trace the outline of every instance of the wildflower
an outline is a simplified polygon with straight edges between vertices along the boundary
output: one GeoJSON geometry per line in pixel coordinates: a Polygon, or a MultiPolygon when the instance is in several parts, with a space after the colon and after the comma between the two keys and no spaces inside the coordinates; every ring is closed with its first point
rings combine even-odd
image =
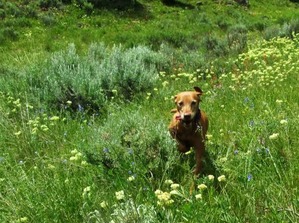
{"type": "Polygon", "coordinates": [[[105,153],[109,153],[109,149],[108,148],[104,148],[103,151],[105,153]]]}
{"type": "Polygon", "coordinates": [[[14,133],[15,136],[18,136],[23,132],[19,131],[14,133]]]}
{"type": "Polygon", "coordinates": [[[227,157],[222,157],[222,159],[221,157],[219,161],[223,163],[225,163],[227,161],[227,157]]]}
{"type": "Polygon", "coordinates": [[[86,186],[88,187],[84,188],[83,192],[90,192],[91,188],[90,186],[86,186]]]}
{"type": "Polygon", "coordinates": [[[248,174],[247,179],[249,181],[251,181],[253,177],[252,174],[248,174]]]}
{"type": "Polygon", "coordinates": [[[18,105],[20,104],[20,99],[16,99],[18,100],[13,101],[13,104],[18,105]]]}
{"type": "Polygon", "coordinates": [[[119,200],[123,200],[125,197],[124,191],[122,189],[121,191],[115,192],[116,199],[119,200]]]}
{"type": "Polygon", "coordinates": [[[165,180],[165,184],[169,184],[170,185],[174,183],[172,180],[168,179],[169,180],[165,180]]]}
{"type": "Polygon", "coordinates": [[[23,217],[18,220],[21,222],[27,222],[28,220],[28,218],[27,217],[23,217]]]}
{"type": "Polygon", "coordinates": [[[43,131],[48,131],[50,129],[45,125],[41,125],[42,132],[43,131]]]}
{"type": "Polygon", "coordinates": [[[226,179],[225,175],[222,175],[217,178],[219,182],[223,182],[227,180],[226,179]]]}
{"type": "Polygon", "coordinates": [[[198,184],[198,189],[203,190],[207,189],[207,186],[204,184],[200,184],[199,186],[198,184]]]}
{"type": "Polygon", "coordinates": [[[78,110],[77,108],[78,112],[83,112],[84,111],[84,107],[80,104],[78,104],[78,110]]]}
{"type": "Polygon", "coordinates": [[[196,194],[195,196],[196,200],[201,200],[202,198],[202,194],[196,194]]]}
{"type": "Polygon", "coordinates": [[[164,81],[162,84],[163,87],[165,87],[170,83],[168,81],[164,81]]]}
{"type": "Polygon", "coordinates": [[[183,154],[188,155],[192,154],[193,150],[190,150],[188,151],[183,154]]]}
{"type": "Polygon", "coordinates": [[[156,196],[157,196],[163,193],[163,191],[162,191],[158,189],[154,192],[156,196]]]}
{"type": "Polygon", "coordinates": [[[280,124],[284,125],[288,123],[288,121],[284,119],[285,120],[281,120],[280,123],[280,124]]]}
{"type": "Polygon", "coordinates": [[[31,134],[35,135],[36,134],[38,129],[36,128],[38,127],[34,127],[31,132],[31,134]]]}
{"type": "Polygon", "coordinates": [[[74,154],[78,153],[77,149],[75,149],[71,151],[71,154],[74,154]]]}
{"type": "Polygon", "coordinates": [[[159,205],[169,205],[173,203],[174,202],[171,198],[171,194],[167,192],[163,192],[161,193],[157,195],[156,195],[159,201],[158,202],[159,205]]]}
{"type": "Polygon", "coordinates": [[[268,137],[270,138],[268,139],[272,140],[277,139],[279,135],[279,133],[274,133],[268,137]]]}
{"type": "Polygon", "coordinates": [[[33,106],[27,103],[26,105],[27,109],[33,109],[33,106]]]}
{"type": "Polygon", "coordinates": [[[180,187],[180,186],[181,185],[177,184],[174,183],[170,185],[171,189],[175,189],[174,190],[180,187]]]}
{"type": "Polygon", "coordinates": [[[78,158],[82,157],[82,153],[80,152],[78,152],[75,156],[78,158]]]}
{"type": "Polygon", "coordinates": [[[252,119],[249,123],[249,126],[252,127],[253,127],[255,123],[252,119]]]}
{"type": "Polygon", "coordinates": [[[48,169],[55,169],[55,166],[51,164],[48,164],[48,169]]]}
{"type": "Polygon", "coordinates": [[[81,165],[83,166],[87,166],[88,165],[87,161],[81,161],[81,165]]]}
{"type": "Polygon", "coordinates": [[[207,134],[206,136],[208,140],[212,138],[212,135],[211,134],[207,134]]]}
{"type": "Polygon", "coordinates": [[[208,179],[211,181],[214,181],[214,176],[212,175],[208,175],[208,179]]]}
{"type": "Polygon", "coordinates": [[[66,103],[69,105],[73,104],[72,103],[72,101],[68,100],[66,103]]]}
{"type": "Polygon", "coordinates": [[[106,208],[108,205],[106,201],[104,201],[100,203],[101,208],[106,208]]]}
{"type": "Polygon", "coordinates": [[[135,180],[135,176],[131,176],[127,178],[127,181],[131,182],[131,181],[135,180]]]}
{"type": "Polygon", "coordinates": [[[163,78],[165,76],[166,72],[162,71],[160,71],[159,73],[163,78]]]}
{"type": "Polygon", "coordinates": [[[76,156],[71,156],[70,159],[70,161],[77,161],[78,159],[78,157],[76,156]]]}
{"type": "Polygon", "coordinates": [[[86,197],[86,195],[90,196],[90,192],[91,188],[92,187],[88,186],[87,187],[83,189],[83,191],[82,196],[85,197],[86,197]]]}
{"type": "Polygon", "coordinates": [[[59,117],[57,116],[53,116],[49,119],[52,121],[56,121],[59,120],[59,117]]]}

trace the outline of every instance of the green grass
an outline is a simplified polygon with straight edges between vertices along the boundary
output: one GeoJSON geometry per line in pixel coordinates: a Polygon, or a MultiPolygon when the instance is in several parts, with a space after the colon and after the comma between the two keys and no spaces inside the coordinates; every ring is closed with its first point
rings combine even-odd
{"type": "Polygon", "coordinates": [[[198,218],[202,222],[295,222],[298,218],[298,174],[298,93],[298,36],[293,39],[275,39],[269,42],[263,42],[250,46],[250,50],[224,65],[225,72],[218,79],[215,71],[220,68],[213,64],[208,70],[198,70],[191,73],[161,73],[153,88],[129,103],[117,97],[108,103],[107,118],[93,118],[80,114],[75,118],[65,113],[38,110],[29,100],[20,91],[18,96],[1,91],[1,141],[0,182],[1,222],[198,222],[198,218]],[[180,157],[167,131],[167,125],[171,115],[169,111],[173,107],[171,96],[182,90],[191,89],[195,83],[200,85],[205,93],[201,107],[208,113],[211,125],[209,131],[204,175],[197,179],[193,178],[191,171],[194,164],[193,154],[180,157]],[[124,191],[124,197],[118,200],[115,193],[124,191]],[[217,177],[225,175],[226,180],[219,183],[217,177]],[[204,184],[208,187],[203,190],[196,188],[200,184],[204,184]],[[169,179],[180,186],[167,184],[169,179]],[[214,181],[208,180],[208,175],[214,175],[214,181]],[[195,198],[200,193],[202,198],[195,198]]]}
{"type": "Polygon", "coordinates": [[[126,11],[96,10],[87,16],[84,11],[72,5],[59,9],[23,11],[24,15],[11,5],[9,9],[14,16],[6,16],[1,25],[7,31],[0,32],[1,46],[0,51],[0,222],[208,222],[297,222],[299,215],[298,173],[299,169],[298,111],[299,35],[291,36],[289,31],[296,27],[296,5],[287,1],[251,1],[250,9],[226,3],[230,1],[203,1],[204,5],[199,9],[188,10],[180,8],[163,6],[160,1],[141,1],[146,9],[142,15],[126,11]],[[180,155],[167,130],[174,104],[171,98],[179,91],[192,90],[193,86],[200,86],[204,92],[201,107],[208,115],[210,123],[203,175],[195,179],[191,172],[194,167],[194,153],[180,155]],[[274,24],[276,31],[267,31],[267,37],[283,36],[266,41],[262,38],[266,29],[274,24]]]}
{"type": "MultiPolygon", "coordinates": [[[[52,8],[42,11],[36,4],[23,2],[19,8],[16,0],[6,6],[0,6],[5,12],[0,34],[0,57],[1,65],[11,66],[12,62],[15,66],[25,66],[30,61],[47,57],[49,53],[66,48],[69,43],[74,43],[80,52],[85,51],[92,42],[103,42],[107,45],[122,44],[126,47],[130,47],[142,44],[150,46],[158,50],[161,44],[166,43],[174,47],[185,49],[186,52],[210,51],[210,49],[205,49],[203,42],[207,35],[226,40],[226,30],[236,25],[242,25],[251,31],[248,38],[255,39],[267,28],[277,24],[282,25],[290,20],[298,18],[298,6],[288,1],[251,1],[249,8],[239,6],[228,1],[204,1],[202,6],[190,10],[178,7],[166,7],[159,0],[147,1],[140,1],[142,7],[135,10],[118,11],[114,10],[95,9],[90,15],[75,5],[66,5],[60,9],[52,8]]],[[[195,5],[197,1],[193,0],[184,2],[195,5]]]]}

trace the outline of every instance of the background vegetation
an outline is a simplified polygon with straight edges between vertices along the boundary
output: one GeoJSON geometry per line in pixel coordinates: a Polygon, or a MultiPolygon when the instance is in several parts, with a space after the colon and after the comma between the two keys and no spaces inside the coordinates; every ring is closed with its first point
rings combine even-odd
{"type": "Polygon", "coordinates": [[[289,1],[250,1],[248,5],[241,5],[234,1],[184,1],[172,3],[157,0],[145,1],[99,1],[41,1],[1,1],[0,6],[0,87],[0,202],[0,222],[297,222],[299,214],[298,209],[298,118],[299,27],[298,3],[289,1]],[[193,153],[181,155],[176,151],[176,145],[167,132],[167,127],[173,106],[172,96],[183,90],[191,89],[199,85],[205,92],[201,106],[209,115],[210,122],[204,171],[200,178],[194,178],[191,171],[194,166],[193,153]]]}

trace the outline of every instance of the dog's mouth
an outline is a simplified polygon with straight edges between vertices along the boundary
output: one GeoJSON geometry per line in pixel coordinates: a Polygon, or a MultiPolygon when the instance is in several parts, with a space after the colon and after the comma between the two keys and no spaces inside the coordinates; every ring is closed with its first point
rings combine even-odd
{"type": "Polygon", "coordinates": [[[182,119],[182,122],[186,125],[188,125],[192,123],[193,119],[182,119]]]}
{"type": "Polygon", "coordinates": [[[188,117],[190,116],[182,118],[182,116],[181,115],[177,115],[176,118],[176,120],[182,121],[184,124],[189,125],[191,122],[192,124],[193,119],[190,117],[192,116],[188,117]]]}

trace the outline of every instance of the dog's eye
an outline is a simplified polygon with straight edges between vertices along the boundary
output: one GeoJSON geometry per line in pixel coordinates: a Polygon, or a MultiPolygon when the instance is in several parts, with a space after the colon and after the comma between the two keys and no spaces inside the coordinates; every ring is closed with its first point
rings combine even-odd
{"type": "Polygon", "coordinates": [[[178,106],[181,107],[183,106],[183,102],[181,100],[179,103],[178,101],[178,106]]]}
{"type": "Polygon", "coordinates": [[[196,101],[195,100],[191,102],[191,105],[194,106],[196,105],[196,101]]]}

